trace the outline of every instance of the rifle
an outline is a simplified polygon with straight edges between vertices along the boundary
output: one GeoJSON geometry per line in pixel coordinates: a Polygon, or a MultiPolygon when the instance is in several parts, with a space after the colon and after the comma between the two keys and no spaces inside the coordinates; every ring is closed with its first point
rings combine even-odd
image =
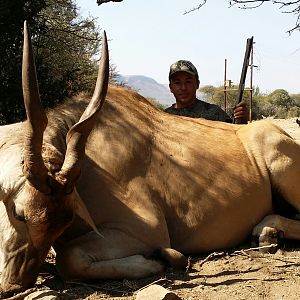
{"type": "MultiPolygon", "coordinates": [[[[237,98],[237,104],[241,102],[242,101],[245,84],[245,82],[247,71],[249,64],[250,53],[251,53],[253,45],[253,35],[252,37],[247,39],[246,48],[244,59],[243,66],[241,74],[239,88],[237,98]]],[[[240,118],[238,119],[233,119],[233,122],[237,124],[241,124],[242,120],[240,118]]]]}

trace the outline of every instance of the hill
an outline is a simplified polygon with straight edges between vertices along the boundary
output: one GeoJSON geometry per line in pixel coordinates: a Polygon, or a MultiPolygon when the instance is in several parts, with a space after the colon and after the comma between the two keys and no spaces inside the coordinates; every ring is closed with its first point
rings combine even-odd
{"type": "Polygon", "coordinates": [[[119,83],[124,83],[138,92],[145,97],[150,97],[156,99],[160,103],[166,105],[170,105],[175,102],[175,100],[172,94],[169,90],[168,84],[163,84],[159,83],[152,78],[142,75],[119,75],[117,79],[119,83]]]}

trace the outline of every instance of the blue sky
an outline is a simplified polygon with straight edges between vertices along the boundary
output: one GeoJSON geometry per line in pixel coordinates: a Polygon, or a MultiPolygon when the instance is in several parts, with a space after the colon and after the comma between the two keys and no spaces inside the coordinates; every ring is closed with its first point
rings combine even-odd
{"type": "MultiPolygon", "coordinates": [[[[228,8],[228,0],[208,0],[206,5],[199,10],[186,15],[183,14],[185,10],[195,7],[201,1],[163,0],[142,1],[138,0],[125,0],[119,3],[107,3],[98,7],[95,0],[76,0],[82,15],[97,17],[98,24],[101,29],[105,29],[110,40],[109,44],[111,60],[116,66],[121,75],[143,75],[151,77],[160,83],[168,83],[168,72],[170,64],[179,59],[187,59],[193,62],[198,69],[201,85],[222,85],[224,77],[224,59],[228,60],[227,73],[227,78],[238,84],[240,77],[245,50],[247,38],[254,36],[254,64],[259,66],[254,71],[253,84],[260,87],[261,92],[270,92],[278,88],[282,88],[292,93],[300,93],[300,32],[296,32],[289,36],[287,30],[293,27],[295,22],[295,15],[280,13],[279,7],[271,3],[266,3],[258,9],[250,10],[242,10],[235,7],[228,8]]],[[[249,76],[247,76],[247,86],[249,83],[249,76]]]]}

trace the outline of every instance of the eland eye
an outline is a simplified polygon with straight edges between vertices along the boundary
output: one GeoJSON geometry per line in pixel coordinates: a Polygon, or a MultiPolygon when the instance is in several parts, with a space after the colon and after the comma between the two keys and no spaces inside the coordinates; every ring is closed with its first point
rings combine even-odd
{"type": "Polygon", "coordinates": [[[73,211],[71,212],[67,212],[63,215],[62,219],[64,224],[68,224],[72,222],[74,217],[74,215],[73,211]]]}

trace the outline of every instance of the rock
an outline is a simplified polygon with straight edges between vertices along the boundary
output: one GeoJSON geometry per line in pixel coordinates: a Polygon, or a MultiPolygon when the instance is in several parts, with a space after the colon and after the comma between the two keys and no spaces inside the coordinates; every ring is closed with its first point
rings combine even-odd
{"type": "Polygon", "coordinates": [[[182,300],[181,298],[174,293],[170,291],[159,285],[154,284],[143,289],[136,294],[136,300],[182,300]]]}
{"type": "Polygon", "coordinates": [[[58,300],[60,299],[59,294],[58,292],[51,290],[46,290],[42,291],[37,291],[30,294],[23,299],[25,300],[58,300]]]}

